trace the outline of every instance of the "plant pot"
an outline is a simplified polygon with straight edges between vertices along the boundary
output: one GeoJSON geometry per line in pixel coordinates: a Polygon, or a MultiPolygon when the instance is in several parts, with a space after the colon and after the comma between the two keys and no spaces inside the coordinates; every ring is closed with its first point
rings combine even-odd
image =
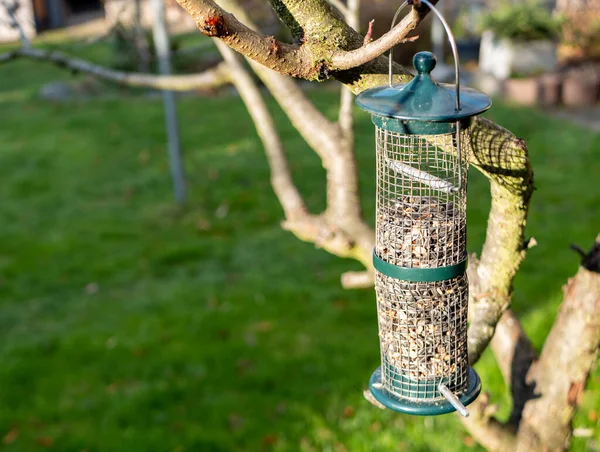
{"type": "Polygon", "coordinates": [[[551,72],[555,69],[557,64],[556,51],[556,44],[550,40],[532,41],[520,41],[496,38],[493,32],[485,31],[482,36],[479,64],[482,71],[501,79],[507,79],[511,74],[530,75],[551,72]]]}
{"type": "Polygon", "coordinates": [[[596,104],[598,97],[598,83],[595,77],[592,77],[586,74],[582,74],[577,72],[573,72],[566,77],[563,84],[562,96],[564,105],[568,107],[575,107],[592,106],[596,104]]]}
{"type": "Polygon", "coordinates": [[[511,101],[520,105],[529,106],[534,106],[538,104],[540,97],[540,83],[538,78],[532,78],[514,79],[506,79],[504,86],[504,90],[506,98],[511,101]]]}
{"type": "Polygon", "coordinates": [[[561,100],[562,81],[562,75],[554,73],[552,74],[546,74],[540,77],[538,90],[539,94],[539,104],[546,106],[555,106],[559,104],[561,100]]]}

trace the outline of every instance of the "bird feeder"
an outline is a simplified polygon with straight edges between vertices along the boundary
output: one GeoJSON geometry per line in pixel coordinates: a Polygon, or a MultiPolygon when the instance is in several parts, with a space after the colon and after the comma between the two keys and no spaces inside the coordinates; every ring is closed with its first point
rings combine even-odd
{"type": "Polygon", "coordinates": [[[376,244],[373,255],[378,313],[381,365],[371,377],[370,389],[375,399],[387,407],[400,412],[419,415],[436,415],[458,410],[463,415],[469,415],[465,407],[479,395],[481,388],[480,378],[468,364],[467,343],[468,282],[466,272],[466,221],[468,158],[470,151],[470,127],[472,118],[491,107],[490,97],[474,90],[460,87],[458,57],[455,44],[446,22],[430,3],[422,0],[441,20],[449,34],[455,58],[456,85],[438,83],[430,75],[436,64],[436,57],[430,52],[418,52],[412,60],[417,74],[409,83],[397,84],[389,84],[362,92],[357,98],[357,104],[371,115],[376,132],[377,171],[376,244]]]}

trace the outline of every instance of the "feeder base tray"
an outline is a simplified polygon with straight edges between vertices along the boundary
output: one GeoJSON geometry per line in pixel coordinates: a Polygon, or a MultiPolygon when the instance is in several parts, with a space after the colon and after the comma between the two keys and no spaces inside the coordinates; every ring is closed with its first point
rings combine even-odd
{"type": "MultiPolygon", "coordinates": [[[[445,399],[430,401],[425,400],[421,401],[397,398],[388,393],[382,386],[381,372],[381,368],[377,368],[370,380],[369,387],[371,392],[375,399],[389,409],[406,414],[426,416],[437,415],[450,413],[457,410],[445,399]]],[[[468,382],[468,387],[466,393],[459,397],[462,404],[466,406],[473,402],[479,396],[481,389],[481,382],[479,377],[473,369],[469,367],[468,382]]]]}

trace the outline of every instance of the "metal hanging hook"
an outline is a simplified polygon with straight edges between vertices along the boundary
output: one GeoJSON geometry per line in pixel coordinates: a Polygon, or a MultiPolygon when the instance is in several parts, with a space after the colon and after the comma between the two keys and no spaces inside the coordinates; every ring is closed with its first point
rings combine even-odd
{"type": "MultiPolygon", "coordinates": [[[[460,100],[460,64],[458,51],[455,39],[449,25],[439,10],[431,3],[427,0],[419,0],[419,3],[425,4],[436,16],[441,22],[448,37],[452,49],[455,66],[456,105],[456,110],[460,111],[461,107],[460,100]]],[[[418,2],[414,0],[406,0],[397,10],[393,18],[390,30],[391,32],[396,25],[397,20],[401,11],[407,6],[418,2]]],[[[393,46],[389,53],[389,85],[392,86],[393,76],[393,46]]]]}
{"type": "MultiPolygon", "coordinates": [[[[446,33],[452,49],[455,67],[456,106],[455,107],[457,112],[461,110],[460,93],[460,64],[458,50],[454,36],[449,25],[439,10],[428,0],[406,0],[397,10],[393,18],[390,31],[395,27],[399,14],[407,5],[411,5],[419,3],[425,4],[436,16],[441,22],[446,33]]],[[[456,121],[456,140],[457,156],[459,164],[462,162],[461,137],[461,128],[460,121],[456,121]]],[[[392,87],[393,71],[393,45],[389,53],[389,86],[392,87]]],[[[454,189],[459,192],[463,187],[463,181],[462,168],[459,168],[458,175],[458,187],[454,189]]]]}

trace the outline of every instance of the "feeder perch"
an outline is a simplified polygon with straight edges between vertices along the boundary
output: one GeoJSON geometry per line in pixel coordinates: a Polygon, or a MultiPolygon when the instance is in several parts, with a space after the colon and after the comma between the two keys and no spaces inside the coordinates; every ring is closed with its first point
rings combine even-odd
{"type": "Polygon", "coordinates": [[[417,75],[407,84],[392,84],[390,70],[390,84],[365,91],[357,97],[357,104],[371,115],[376,132],[377,172],[376,245],[373,256],[374,262],[381,356],[381,365],[371,377],[370,389],[374,397],[386,407],[400,412],[418,415],[434,415],[457,411],[466,416],[468,412],[465,407],[479,395],[481,388],[479,377],[468,364],[467,343],[468,284],[466,272],[466,211],[471,119],[491,107],[491,98],[474,90],[460,87],[458,57],[454,40],[444,19],[429,2],[422,0],[441,20],[449,35],[455,57],[456,85],[440,84],[430,76],[437,62],[433,53],[421,52],[415,55],[413,62],[417,75]]]}

